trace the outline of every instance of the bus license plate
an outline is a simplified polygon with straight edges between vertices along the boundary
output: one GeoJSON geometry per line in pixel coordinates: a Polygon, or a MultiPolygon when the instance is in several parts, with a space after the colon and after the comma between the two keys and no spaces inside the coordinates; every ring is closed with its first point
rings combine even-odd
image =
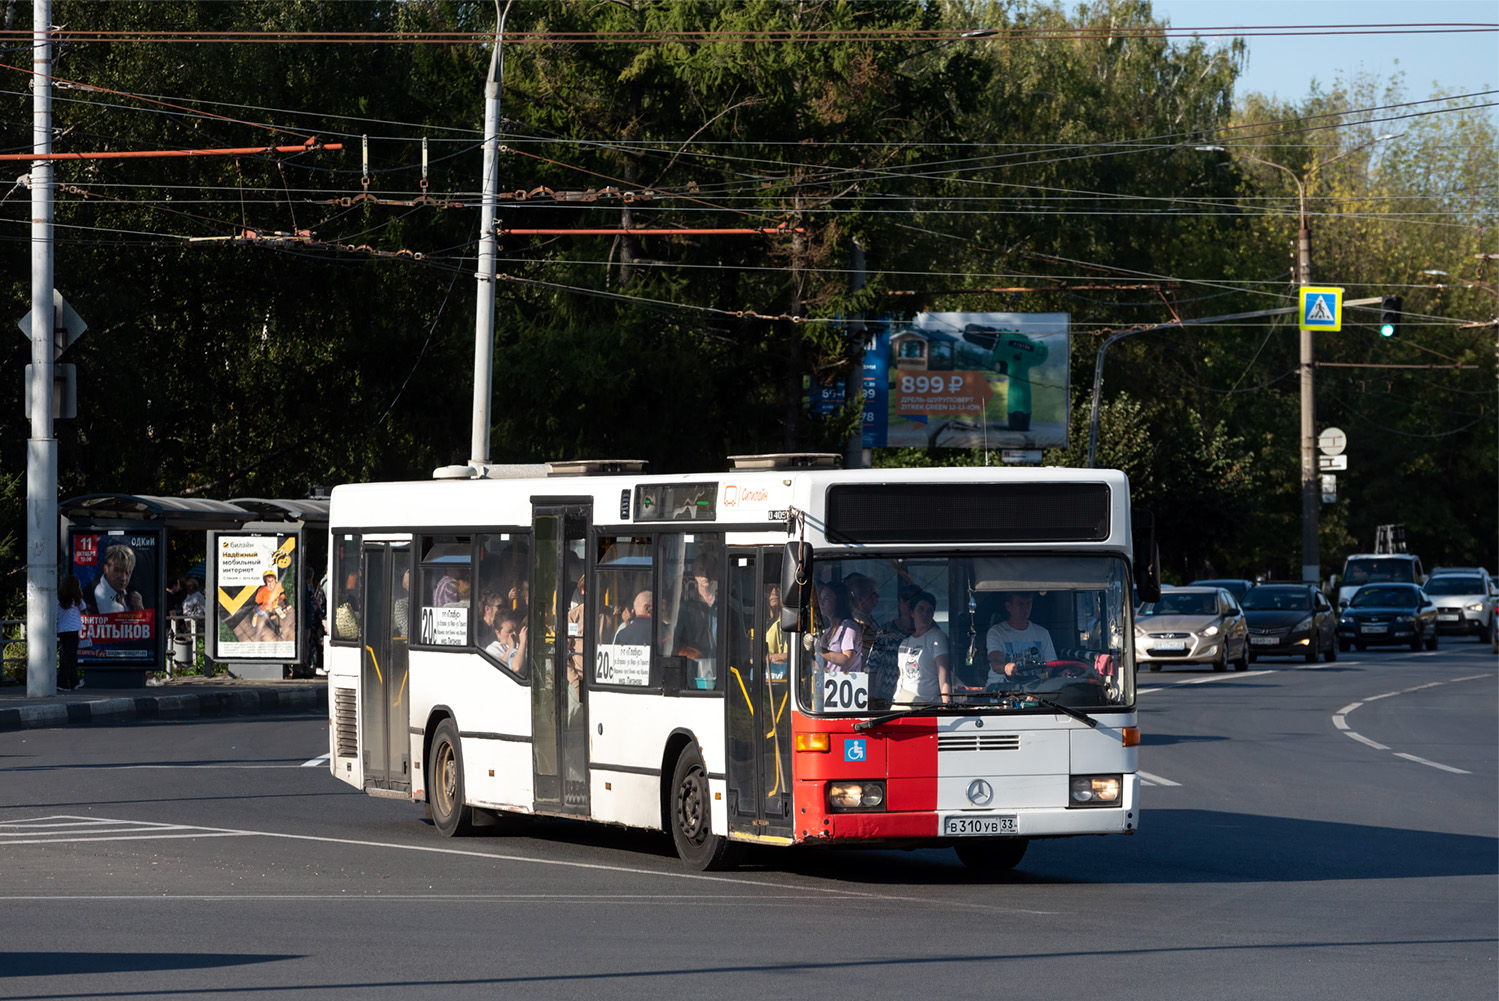
{"type": "Polygon", "coordinates": [[[943,823],[943,836],[976,836],[1018,834],[1018,824],[1016,815],[991,815],[989,816],[945,816],[943,823]]]}

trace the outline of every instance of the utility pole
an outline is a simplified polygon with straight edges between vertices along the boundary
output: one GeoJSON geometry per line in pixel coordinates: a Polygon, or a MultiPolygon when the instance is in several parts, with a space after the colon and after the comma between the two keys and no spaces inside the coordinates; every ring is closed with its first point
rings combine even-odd
{"type": "MultiPolygon", "coordinates": [[[[32,372],[30,426],[27,461],[27,696],[50,696],[56,694],[56,637],[58,573],[57,448],[52,417],[55,315],[53,295],[55,261],[53,235],[54,192],[51,160],[34,161],[30,169],[31,225],[32,372]]],[[[51,0],[33,0],[33,154],[46,157],[51,151],[52,113],[51,0]]]]}
{"type": "Polygon", "coordinates": [[[496,0],[497,24],[490,69],[485,89],[481,228],[478,258],[471,445],[469,463],[474,475],[482,477],[489,462],[495,316],[495,293],[497,250],[496,221],[498,202],[498,171],[497,164],[503,58],[502,50],[504,23],[513,0],[508,0],[502,12],[496,0]]]}
{"type": "MultiPolygon", "coordinates": [[[[1313,331],[1301,325],[1299,350],[1301,491],[1302,497],[1302,579],[1305,583],[1320,584],[1320,486],[1316,443],[1314,378],[1315,350],[1313,331]]],[[[1309,217],[1307,210],[1307,185],[1316,171],[1383,140],[1397,137],[1393,134],[1386,134],[1344,151],[1329,159],[1313,165],[1302,175],[1281,164],[1221,146],[1197,146],[1198,150],[1220,151],[1285,172],[1295,184],[1298,196],[1297,268],[1293,283],[1299,288],[1311,283],[1311,259],[1309,217]]]]}

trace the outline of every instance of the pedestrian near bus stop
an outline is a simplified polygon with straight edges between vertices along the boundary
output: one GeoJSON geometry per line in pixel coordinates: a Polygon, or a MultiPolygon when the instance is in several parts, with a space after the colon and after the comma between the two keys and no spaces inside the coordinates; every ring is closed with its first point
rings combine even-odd
{"type": "Polygon", "coordinates": [[[63,578],[58,590],[57,634],[58,638],[59,663],[57,688],[72,691],[81,684],[77,672],[77,654],[82,626],[82,617],[85,607],[81,584],[75,576],[69,574],[63,578]]]}

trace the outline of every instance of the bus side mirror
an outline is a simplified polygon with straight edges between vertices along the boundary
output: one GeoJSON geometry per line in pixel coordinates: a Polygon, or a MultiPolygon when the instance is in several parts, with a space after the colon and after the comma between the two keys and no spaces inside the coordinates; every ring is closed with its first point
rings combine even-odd
{"type": "Polygon", "coordinates": [[[1133,507],[1131,516],[1135,585],[1138,600],[1142,602],[1154,602],[1160,600],[1159,552],[1155,542],[1153,513],[1148,509],[1141,507],[1133,507]]]}
{"type": "Polygon", "coordinates": [[[782,598],[781,624],[784,633],[795,633],[805,631],[811,592],[811,546],[804,542],[791,542],[786,545],[782,566],[781,594],[782,598]]]}

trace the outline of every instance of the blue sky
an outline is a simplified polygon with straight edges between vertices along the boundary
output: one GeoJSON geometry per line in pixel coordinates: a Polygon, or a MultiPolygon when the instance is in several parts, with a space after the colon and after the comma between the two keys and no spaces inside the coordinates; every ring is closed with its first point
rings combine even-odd
{"type": "MultiPolygon", "coordinates": [[[[1405,72],[1406,100],[1430,98],[1435,84],[1465,94],[1499,87],[1499,32],[1463,34],[1318,35],[1295,37],[1248,37],[1248,63],[1236,87],[1235,98],[1256,91],[1295,101],[1307,95],[1314,77],[1326,87],[1341,74],[1345,79],[1363,70],[1387,79],[1397,71],[1405,72]]],[[[1499,23],[1499,0],[1152,0],[1152,11],[1178,28],[1221,26],[1394,24],[1472,22],[1499,23]]]]}

